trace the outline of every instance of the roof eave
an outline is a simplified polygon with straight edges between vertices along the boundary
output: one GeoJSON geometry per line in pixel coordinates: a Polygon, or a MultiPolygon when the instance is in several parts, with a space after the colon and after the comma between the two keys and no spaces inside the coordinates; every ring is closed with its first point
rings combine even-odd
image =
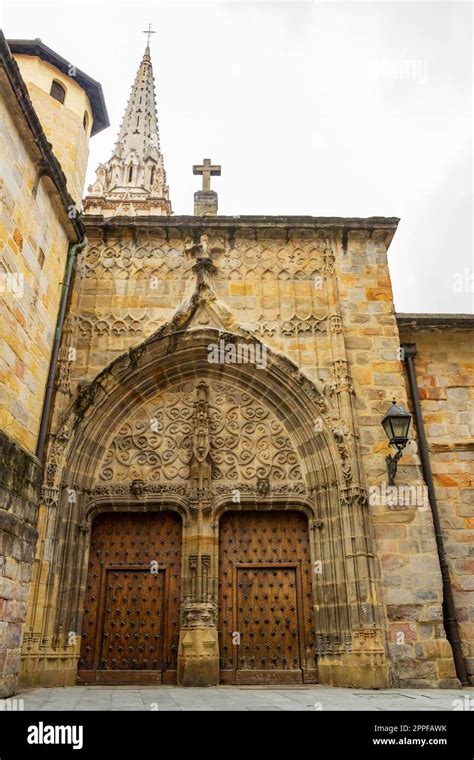
{"type": "MultiPolygon", "coordinates": [[[[78,83],[86,92],[90,101],[93,115],[93,122],[91,131],[91,135],[95,135],[110,125],[109,119],[101,84],[80,70],[75,67],[75,74],[74,78],[78,83]]],[[[58,54],[42,42],[40,38],[32,40],[7,40],[8,45],[12,54],[37,56],[54,66],[63,73],[69,76],[69,72],[71,68],[71,63],[58,54]]]]}

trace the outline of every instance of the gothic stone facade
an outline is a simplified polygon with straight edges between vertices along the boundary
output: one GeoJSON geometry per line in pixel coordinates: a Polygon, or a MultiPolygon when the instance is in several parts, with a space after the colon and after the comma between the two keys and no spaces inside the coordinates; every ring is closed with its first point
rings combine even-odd
{"type": "MultiPolygon", "coordinates": [[[[367,496],[387,484],[384,459],[388,446],[379,422],[393,397],[407,406],[406,389],[386,254],[398,220],[294,217],[105,217],[86,215],[88,246],[77,262],[75,286],[63,340],[56,399],[38,527],[40,534],[23,653],[22,683],[63,684],[147,680],[193,684],[309,681],[342,686],[373,687],[454,686],[458,684],[442,620],[442,588],[430,509],[421,503],[393,506],[367,496]]],[[[416,444],[409,446],[398,469],[397,484],[422,488],[416,444]]]]}

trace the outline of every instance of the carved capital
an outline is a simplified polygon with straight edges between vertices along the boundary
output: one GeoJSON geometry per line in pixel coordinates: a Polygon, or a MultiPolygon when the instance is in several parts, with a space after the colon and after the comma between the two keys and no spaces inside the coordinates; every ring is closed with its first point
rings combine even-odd
{"type": "Polygon", "coordinates": [[[257,492],[260,496],[264,496],[268,494],[270,490],[270,482],[268,478],[257,479],[257,492]]]}
{"type": "Polygon", "coordinates": [[[214,504],[214,495],[211,488],[198,488],[191,486],[187,488],[186,494],[188,502],[188,506],[192,509],[207,511],[211,510],[214,504]]]}
{"type": "Polygon", "coordinates": [[[367,496],[365,488],[359,485],[351,485],[341,490],[341,496],[340,498],[342,507],[350,507],[357,506],[364,507],[367,503],[367,496]]]}
{"type": "Polygon", "coordinates": [[[43,485],[41,491],[41,500],[44,505],[49,508],[57,507],[59,503],[59,488],[46,485],[43,485]]]}
{"type": "Polygon", "coordinates": [[[183,605],[183,627],[188,629],[199,628],[215,628],[217,623],[217,604],[213,602],[203,602],[185,601],[183,605]]]}

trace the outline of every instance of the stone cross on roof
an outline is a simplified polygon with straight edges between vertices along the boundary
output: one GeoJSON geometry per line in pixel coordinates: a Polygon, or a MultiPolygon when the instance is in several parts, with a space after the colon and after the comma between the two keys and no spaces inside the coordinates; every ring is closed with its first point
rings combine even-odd
{"type": "Polygon", "coordinates": [[[203,160],[203,165],[193,165],[193,175],[203,175],[202,188],[202,192],[210,192],[210,176],[221,176],[221,165],[212,165],[211,159],[207,158],[203,160]]]}

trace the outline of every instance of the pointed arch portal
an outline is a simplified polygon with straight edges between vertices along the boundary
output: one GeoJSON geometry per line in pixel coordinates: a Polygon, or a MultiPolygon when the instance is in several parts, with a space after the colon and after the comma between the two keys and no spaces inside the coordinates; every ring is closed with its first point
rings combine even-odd
{"type": "MultiPolygon", "coordinates": [[[[59,516],[54,567],[63,568],[50,587],[57,589],[51,626],[58,632],[75,630],[82,634],[81,660],[87,664],[84,624],[104,631],[104,609],[98,610],[93,624],[90,618],[91,569],[96,559],[95,520],[104,513],[149,515],[149,519],[166,521],[172,512],[182,519],[182,545],[179,638],[176,677],[179,683],[193,685],[217,683],[220,676],[238,682],[309,681],[336,682],[339,676],[346,678],[348,661],[357,682],[356,668],[365,668],[359,654],[370,660],[376,683],[386,683],[385,656],[380,636],[369,534],[364,522],[365,495],[351,460],[350,438],[327,397],[286,358],[259,344],[265,356],[264,367],[248,361],[255,338],[199,325],[199,320],[209,323],[219,311],[219,303],[204,305],[194,296],[189,307],[147,341],[115,360],[76,398],[57,435],[49,478],[52,499],[57,494],[59,516]],[[250,588],[270,582],[286,600],[256,599],[258,610],[250,602],[250,588]],[[253,521],[263,519],[270,538],[275,530],[274,553],[260,556],[263,538],[255,533],[253,521]],[[210,348],[223,341],[241,361],[209,362],[210,348]],[[232,574],[232,595],[224,601],[234,618],[225,618],[223,590],[227,572],[232,574]],[[293,653],[284,652],[288,636],[298,644],[293,653]],[[231,647],[232,668],[226,666],[225,649],[231,647]],[[282,616],[294,622],[281,629],[282,616]],[[242,583],[247,590],[246,599],[239,596],[242,583]],[[230,631],[234,624],[244,628],[230,631]]],[[[105,645],[103,640],[95,642],[95,670],[100,670],[105,645]]],[[[135,655],[133,682],[147,677],[135,655]]],[[[151,559],[163,562],[161,555],[151,559]]]]}

